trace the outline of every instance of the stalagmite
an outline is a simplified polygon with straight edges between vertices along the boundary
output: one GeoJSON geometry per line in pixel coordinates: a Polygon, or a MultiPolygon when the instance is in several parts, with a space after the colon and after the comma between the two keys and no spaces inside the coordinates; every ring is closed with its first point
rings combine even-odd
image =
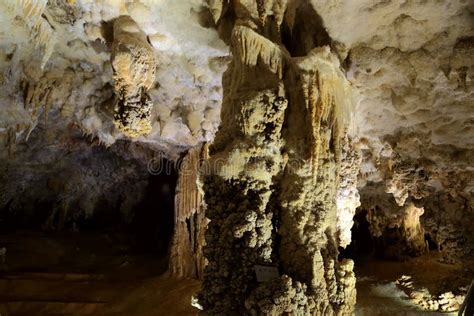
{"type": "Polygon", "coordinates": [[[251,30],[236,29],[233,34],[234,59],[223,80],[225,89],[222,119],[222,126],[211,149],[210,158],[211,173],[204,176],[203,182],[207,206],[206,215],[210,220],[207,232],[204,253],[209,262],[205,272],[201,300],[205,310],[212,314],[225,314],[244,311],[245,300],[255,286],[254,265],[276,265],[277,254],[273,252],[276,233],[274,226],[277,219],[277,198],[274,178],[282,171],[284,160],[281,150],[282,144],[281,133],[287,101],[284,93],[282,80],[278,73],[282,66],[271,62],[267,64],[262,60],[284,62],[282,58],[268,58],[272,56],[286,55],[284,51],[251,30]],[[258,53],[262,58],[252,58],[246,54],[258,53]],[[265,72],[266,76],[262,81],[257,74],[265,72]],[[249,47],[260,48],[260,51],[250,52],[249,47]],[[243,40],[244,45],[236,45],[243,40]]]}
{"type": "Polygon", "coordinates": [[[114,72],[114,87],[117,97],[115,108],[114,122],[117,128],[130,137],[135,137],[148,134],[151,130],[151,112],[153,104],[147,92],[153,85],[155,80],[156,62],[153,49],[147,39],[146,35],[130,17],[126,16],[121,16],[114,21],[114,41],[112,47],[111,61],[114,72]]]}
{"type": "Polygon", "coordinates": [[[338,69],[339,64],[336,57],[326,48],[316,48],[305,57],[295,59],[294,77],[288,82],[288,86],[292,87],[288,117],[288,129],[285,134],[286,149],[289,153],[289,161],[299,162],[288,164],[281,183],[281,222],[280,233],[281,237],[280,256],[285,271],[295,279],[307,285],[308,311],[314,314],[351,314],[355,300],[355,277],[352,271],[353,262],[349,260],[338,261],[337,207],[336,202],[337,191],[340,180],[342,145],[344,137],[344,128],[350,108],[350,97],[348,85],[343,75],[338,69]],[[297,133],[293,132],[292,126],[302,126],[297,133]]]}
{"type": "Polygon", "coordinates": [[[204,244],[204,235],[208,220],[205,216],[205,206],[203,201],[203,197],[198,186],[198,174],[201,167],[205,164],[207,153],[207,144],[191,148],[188,153],[180,165],[179,176],[176,190],[175,203],[175,224],[174,235],[172,241],[170,259],[170,273],[178,277],[197,278],[201,278],[204,270],[205,260],[202,253],[202,249],[204,244]]]}
{"type": "Polygon", "coordinates": [[[342,160],[351,155],[342,155],[351,108],[350,86],[339,68],[339,61],[328,47],[314,49],[302,57],[292,58],[275,31],[281,22],[280,13],[285,11],[285,4],[275,1],[273,9],[280,8],[273,19],[269,17],[271,3],[255,8],[254,3],[241,1],[235,8],[238,19],[230,37],[233,59],[223,79],[224,97],[221,126],[210,151],[211,174],[203,175],[205,198],[208,207],[206,213],[210,221],[208,228],[204,253],[208,260],[200,300],[205,310],[212,315],[228,314],[277,315],[286,313],[308,315],[339,315],[352,313],[355,302],[355,279],[352,260],[338,261],[339,228],[336,198],[341,189],[340,178],[343,167],[342,160]],[[277,268],[281,276],[276,275],[262,283],[256,282],[255,265],[277,268]],[[260,23],[254,19],[256,9],[260,23]]]}

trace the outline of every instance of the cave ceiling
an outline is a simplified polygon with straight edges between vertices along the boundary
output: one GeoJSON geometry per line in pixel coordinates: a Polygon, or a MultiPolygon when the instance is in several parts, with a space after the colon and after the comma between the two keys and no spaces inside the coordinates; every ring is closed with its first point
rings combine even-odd
{"type": "MultiPolygon", "coordinates": [[[[33,164],[47,161],[51,166],[48,171],[68,163],[77,166],[79,157],[60,164],[53,162],[67,155],[76,142],[109,147],[122,159],[146,162],[148,156],[120,143],[128,139],[147,150],[160,151],[173,160],[186,150],[203,142],[212,142],[220,123],[220,109],[222,101],[222,76],[231,58],[225,31],[216,31],[216,1],[184,0],[169,1],[69,0],[1,0],[0,67],[2,71],[0,97],[0,141],[2,145],[2,184],[11,195],[0,199],[3,207],[19,189],[28,186],[17,167],[28,161],[33,164]],[[151,102],[150,127],[146,134],[131,138],[113,124],[114,70],[111,61],[114,22],[120,15],[129,15],[145,35],[157,61],[154,79],[147,87],[151,102]]],[[[328,38],[324,41],[339,58],[342,69],[352,86],[353,96],[352,125],[349,133],[362,155],[359,178],[359,189],[382,184],[380,194],[392,194],[397,204],[402,206],[408,198],[423,199],[439,192],[459,196],[470,205],[474,191],[473,176],[474,120],[474,2],[466,0],[444,1],[349,1],[313,0],[306,2],[316,12],[319,24],[328,38]]],[[[32,166],[28,172],[31,177],[47,171],[32,166]]],[[[276,13],[267,7],[267,16],[276,13]]]]}

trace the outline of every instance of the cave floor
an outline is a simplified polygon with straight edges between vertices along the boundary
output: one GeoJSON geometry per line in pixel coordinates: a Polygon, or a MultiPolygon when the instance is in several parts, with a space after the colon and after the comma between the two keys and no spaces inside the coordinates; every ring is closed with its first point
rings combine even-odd
{"type": "Polygon", "coordinates": [[[131,251],[129,242],[123,236],[107,233],[87,232],[67,233],[17,232],[0,235],[0,247],[6,247],[5,263],[0,263],[0,312],[1,316],[12,315],[196,315],[197,310],[190,305],[191,297],[198,290],[199,282],[192,280],[176,280],[168,277],[165,272],[167,267],[166,259],[156,255],[131,251]]]}
{"type": "MultiPolygon", "coordinates": [[[[30,232],[0,234],[0,247],[6,247],[5,263],[0,263],[0,315],[7,315],[197,315],[198,310],[190,305],[191,297],[197,293],[200,283],[195,280],[179,280],[168,277],[166,273],[167,266],[166,259],[161,256],[133,251],[126,237],[117,234],[92,232],[68,233],[30,232]]],[[[464,284],[472,272],[459,265],[451,265],[439,263],[435,254],[400,262],[386,261],[367,258],[356,262],[357,287],[358,293],[356,309],[356,315],[366,316],[381,315],[449,315],[444,313],[423,312],[409,302],[406,295],[396,287],[395,281],[403,275],[411,275],[416,286],[425,287],[432,293],[449,290],[464,284]]]]}
{"type": "Polygon", "coordinates": [[[412,277],[413,283],[417,289],[423,287],[429,290],[430,294],[440,294],[444,292],[455,290],[460,287],[470,283],[470,279],[473,275],[472,269],[466,270],[466,267],[459,264],[447,264],[439,263],[437,254],[432,254],[414,258],[402,262],[390,261],[371,258],[367,258],[357,261],[355,265],[355,271],[357,278],[357,296],[356,315],[364,316],[401,315],[457,315],[457,313],[443,313],[423,311],[409,301],[406,293],[399,289],[395,283],[397,279],[404,275],[412,277]]]}

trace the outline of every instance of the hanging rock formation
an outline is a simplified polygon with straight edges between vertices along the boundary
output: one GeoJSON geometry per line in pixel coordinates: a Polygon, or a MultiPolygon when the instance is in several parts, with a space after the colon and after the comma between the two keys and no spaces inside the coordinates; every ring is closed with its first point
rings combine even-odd
{"type": "Polygon", "coordinates": [[[214,315],[279,315],[285,313],[313,315],[351,314],[355,303],[355,279],[352,260],[338,261],[339,236],[350,227],[342,227],[338,217],[337,195],[349,183],[341,184],[342,158],[351,156],[342,154],[345,145],[351,100],[349,85],[339,67],[338,58],[326,47],[315,47],[318,40],[306,41],[302,47],[284,47],[280,33],[284,16],[286,29],[294,24],[294,7],[280,1],[237,1],[232,5],[217,1],[210,7],[216,21],[223,15],[235,12],[236,20],[230,36],[233,59],[223,78],[224,99],[221,117],[222,123],[210,152],[211,173],[203,176],[209,222],[204,253],[209,262],[205,272],[200,301],[209,314],[214,315]],[[256,282],[255,265],[278,267],[281,276],[262,283],[256,282]],[[298,51],[299,57],[292,57],[289,51],[298,51]]]}
{"type": "Polygon", "coordinates": [[[118,97],[115,105],[114,122],[116,127],[129,137],[135,137],[148,134],[151,130],[151,112],[153,104],[147,92],[153,85],[155,81],[155,76],[156,64],[153,47],[149,44],[146,35],[133,20],[128,16],[120,16],[114,22],[113,29],[114,41],[112,47],[111,61],[113,69],[114,88],[118,97]]]}

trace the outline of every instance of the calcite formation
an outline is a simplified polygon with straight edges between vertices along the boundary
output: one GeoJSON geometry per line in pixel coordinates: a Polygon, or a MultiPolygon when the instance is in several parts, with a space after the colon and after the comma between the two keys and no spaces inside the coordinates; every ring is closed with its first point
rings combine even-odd
{"type": "Polygon", "coordinates": [[[376,251],[380,256],[390,259],[405,259],[410,256],[418,256],[426,253],[430,250],[425,239],[425,230],[421,223],[421,219],[424,213],[423,207],[416,207],[413,202],[407,203],[405,206],[401,207],[391,200],[386,198],[389,202],[380,198],[384,194],[366,194],[362,201],[362,205],[368,210],[367,219],[370,225],[370,232],[374,240],[376,251]]]}
{"type": "Polygon", "coordinates": [[[204,188],[207,207],[206,214],[210,220],[206,237],[205,255],[210,262],[205,271],[201,301],[208,314],[227,314],[276,315],[285,313],[304,314],[351,314],[355,303],[355,279],[352,260],[338,261],[338,227],[336,198],[338,190],[349,184],[339,185],[342,170],[343,146],[351,109],[351,95],[349,86],[339,67],[338,60],[328,47],[306,47],[305,56],[293,57],[281,43],[280,29],[285,11],[295,9],[280,2],[241,2],[235,6],[225,3],[215,4],[212,13],[234,10],[238,16],[230,38],[233,57],[231,64],[224,77],[224,100],[222,112],[222,124],[210,152],[211,173],[204,176],[204,188]],[[257,283],[254,271],[255,264],[278,267],[282,277],[261,284],[257,283]]]}
{"type": "MultiPolygon", "coordinates": [[[[470,159],[467,155],[468,151],[461,150],[453,163],[440,169],[441,163],[429,162],[420,156],[426,149],[421,150],[413,148],[413,143],[420,141],[417,136],[412,135],[410,139],[405,138],[395,144],[392,140],[379,149],[372,148],[377,156],[372,156],[370,160],[376,161],[377,169],[369,168],[367,159],[362,164],[359,180],[365,184],[360,189],[362,200],[361,208],[373,214],[371,228],[374,237],[390,240],[397,240],[406,245],[404,234],[394,234],[395,227],[400,227],[401,220],[408,209],[413,205],[423,210],[420,220],[421,231],[418,235],[416,245],[408,246],[410,250],[406,252],[413,256],[427,253],[421,246],[423,238],[432,241],[432,245],[441,256],[440,260],[447,263],[453,263],[469,256],[473,253],[474,237],[471,230],[462,223],[473,221],[471,186],[472,188],[472,172],[467,164],[470,159]],[[383,231],[391,233],[385,237],[383,231]]],[[[436,154],[430,157],[444,161],[449,161],[453,154],[450,150],[435,149],[436,154]]],[[[384,248],[392,253],[389,257],[402,259],[405,255],[398,246],[384,248]]]]}
{"type": "Polygon", "coordinates": [[[203,4],[188,1],[158,2],[84,0],[78,1],[54,0],[23,0],[19,1],[0,1],[0,21],[3,27],[0,36],[0,147],[0,174],[1,182],[0,207],[2,214],[34,215],[44,205],[50,203],[51,220],[47,226],[52,229],[64,228],[81,218],[92,216],[98,210],[114,206],[118,215],[130,220],[132,210],[144,196],[147,186],[147,161],[153,157],[152,151],[163,151],[168,158],[175,160],[190,148],[202,142],[212,140],[219,123],[222,72],[227,62],[227,48],[218,38],[215,30],[201,26],[195,14],[202,10],[203,4]],[[149,134],[130,138],[114,126],[114,122],[124,127],[122,123],[132,119],[138,124],[127,132],[151,130],[149,134]],[[118,120],[114,119],[114,92],[131,98],[123,99],[117,98],[118,120]],[[154,55],[160,67],[151,69],[154,55]],[[120,40],[114,41],[114,23],[120,40]],[[59,176],[71,181],[56,181],[59,176]],[[128,194],[133,186],[135,194],[128,194]],[[123,144],[123,139],[132,140],[123,144]]]}
{"type": "Polygon", "coordinates": [[[203,255],[204,238],[208,220],[205,215],[205,206],[202,192],[199,186],[199,172],[201,168],[205,169],[207,165],[207,152],[208,148],[207,143],[190,149],[184,159],[178,163],[179,176],[176,188],[174,219],[175,217],[174,232],[171,247],[169,265],[170,273],[178,277],[193,278],[202,278],[206,260],[203,255]]]}
{"type": "Polygon", "coordinates": [[[446,292],[436,295],[431,294],[427,288],[417,288],[414,284],[412,276],[402,275],[396,282],[399,287],[408,295],[409,299],[412,303],[418,305],[422,309],[426,311],[453,312],[458,310],[463,302],[466,292],[466,288],[460,289],[461,290],[456,289],[459,294],[454,294],[451,292],[446,292]]]}
{"type": "MultiPolygon", "coordinates": [[[[428,2],[405,1],[351,2],[312,1],[332,39],[339,43],[338,47],[346,58],[345,63],[349,80],[354,86],[359,95],[354,118],[356,130],[354,137],[363,154],[359,182],[362,196],[372,196],[378,203],[377,213],[384,213],[385,228],[396,225],[398,215],[412,203],[425,209],[420,221],[426,235],[436,243],[444,262],[452,262],[473,253],[474,242],[472,231],[466,230],[464,223],[473,221],[473,142],[473,67],[472,58],[466,58],[474,53],[472,14],[474,7],[472,1],[450,1],[428,2]],[[356,18],[351,12],[358,12],[356,18]]],[[[365,205],[363,201],[361,208],[368,209],[371,205],[365,205]]]]}
{"type": "Polygon", "coordinates": [[[155,70],[157,66],[154,54],[154,50],[148,41],[146,35],[133,20],[128,16],[120,16],[114,21],[113,30],[114,40],[112,46],[111,62],[113,70],[114,89],[117,94],[117,101],[115,105],[114,122],[116,127],[129,137],[136,137],[142,135],[147,135],[151,130],[151,112],[153,104],[147,92],[153,85],[155,81],[155,70]]]}
{"type": "MultiPolygon", "coordinates": [[[[57,125],[59,129],[73,123],[84,133],[108,146],[121,139],[131,139],[115,125],[113,96],[115,84],[112,63],[113,30],[114,22],[129,16],[136,24],[130,31],[134,38],[129,45],[144,59],[155,55],[155,78],[136,75],[144,75],[145,64],[129,69],[125,69],[133,64],[132,53],[121,52],[119,60],[124,69],[117,69],[129,84],[127,88],[137,88],[124,108],[117,97],[118,125],[123,125],[120,121],[132,120],[143,123],[143,131],[151,129],[147,135],[132,137],[132,141],[141,141],[175,159],[186,150],[203,142],[212,140],[219,124],[220,103],[222,96],[221,79],[228,60],[228,49],[218,37],[214,29],[201,26],[199,16],[204,7],[204,2],[179,0],[171,2],[87,0],[77,1],[55,0],[0,1],[0,20],[7,32],[1,33],[0,71],[4,74],[0,80],[2,86],[0,97],[1,106],[0,139],[2,143],[14,144],[25,140],[26,136],[47,121],[47,112],[60,110],[61,118],[57,125]],[[139,86],[146,87],[149,99],[140,92],[139,86]],[[149,114],[149,124],[139,119],[149,114]],[[135,78],[127,77],[135,72],[135,78]],[[16,136],[11,140],[14,129],[16,136]]],[[[120,81],[118,89],[125,88],[126,81],[120,81]]]]}
{"type": "Polygon", "coordinates": [[[337,215],[337,229],[340,246],[344,248],[350,244],[352,239],[351,233],[351,229],[353,225],[353,218],[356,212],[356,209],[361,205],[360,200],[360,195],[357,187],[359,171],[362,157],[360,152],[354,146],[352,140],[347,136],[342,143],[342,155],[340,159],[341,163],[340,170],[340,180],[338,184],[336,197],[337,215]]]}

